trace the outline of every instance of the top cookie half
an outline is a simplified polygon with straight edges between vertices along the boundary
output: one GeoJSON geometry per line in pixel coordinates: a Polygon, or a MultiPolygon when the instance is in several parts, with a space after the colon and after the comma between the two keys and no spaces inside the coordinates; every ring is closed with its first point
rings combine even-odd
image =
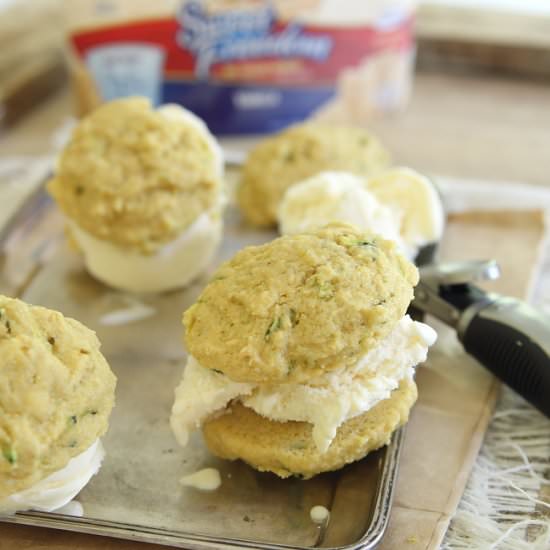
{"type": "Polygon", "coordinates": [[[99,349],[100,344],[93,332],[75,320],[64,317],[61,313],[0,295],[0,499],[27,488],[56,471],[65,467],[70,459],[82,453],[107,430],[108,419],[114,403],[115,377],[99,349]]]}
{"type": "Polygon", "coordinates": [[[261,383],[304,382],[323,373],[351,366],[389,333],[404,314],[413,296],[413,287],[418,281],[418,269],[397,251],[394,243],[360,231],[348,225],[334,224],[313,233],[282,237],[262,246],[249,247],[237,253],[233,259],[223,264],[197,301],[184,315],[185,339],[188,350],[204,367],[221,371],[234,381],[261,383]]]}
{"type": "Polygon", "coordinates": [[[92,235],[123,247],[146,253],[152,252],[181,233],[201,214],[218,205],[221,186],[218,162],[204,134],[192,125],[183,123],[177,118],[164,115],[152,109],[150,103],[145,98],[129,98],[111,102],[102,106],[80,122],[60,157],[54,178],[49,182],[48,189],[67,216],[92,235]]]}
{"type": "Polygon", "coordinates": [[[262,141],[251,151],[243,168],[242,180],[238,192],[239,205],[246,219],[251,223],[258,226],[270,226],[276,224],[278,207],[287,188],[300,181],[323,171],[348,171],[360,176],[369,176],[384,170],[389,164],[390,156],[377,139],[361,128],[312,123],[294,126],[262,141]]]}

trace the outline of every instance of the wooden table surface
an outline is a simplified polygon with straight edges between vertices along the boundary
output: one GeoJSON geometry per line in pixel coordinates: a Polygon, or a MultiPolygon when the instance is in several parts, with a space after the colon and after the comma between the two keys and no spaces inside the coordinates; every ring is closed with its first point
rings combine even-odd
{"type": "MultiPolygon", "coordinates": [[[[545,84],[487,78],[422,74],[417,76],[412,102],[407,113],[373,121],[372,128],[392,152],[396,161],[428,173],[470,178],[516,181],[550,186],[550,86],[545,84]]],[[[16,127],[0,135],[0,157],[15,155],[39,155],[51,152],[51,133],[72,113],[69,92],[63,91],[40,106],[16,127]]],[[[76,548],[105,550],[158,549],[159,546],[29,527],[0,524],[0,550],[25,549],[63,550],[76,548]]],[[[237,145],[248,144],[248,140],[238,140],[237,145]]]]}
{"type": "MultiPolygon", "coordinates": [[[[550,84],[536,82],[452,75],[420,74],[416,78],[412,101],[408,110],[402,114],[373,120],[371,127],[392,152],[397,163],[405,164],[427,173],[472,178],[514,181],[545,185],[550,185],[550,84]]],[[[72,113],[69,93],[64,91],[42,105],[12,130],[0,135],[0,156],[19,154],[43,154],[51,148],[50,135],[72,113]]],[[[239,140],[238,145],[247,141],[239,140]]]]}

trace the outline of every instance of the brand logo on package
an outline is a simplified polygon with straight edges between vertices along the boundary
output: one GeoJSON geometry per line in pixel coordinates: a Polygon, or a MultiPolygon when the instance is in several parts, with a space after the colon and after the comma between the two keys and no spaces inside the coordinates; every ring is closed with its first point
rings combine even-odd
{"type": "Polygon", "coordinates": [[[329,56],[334,43],[329,36],[304,32],[300,25],[290,24],[278,30],[275,27],[276,20],[274,11],[269,4],[255,9],[209,14],[199,0],[184,3],[178,14],[178,21],[181,27],[177,35],[177,42],[182,48],[190,50],[196,55],[195,74],[202,79],[209,75],[210,68],[214,63],[256,58],[275,57],[299,57],[322,61],[329,56]]]}

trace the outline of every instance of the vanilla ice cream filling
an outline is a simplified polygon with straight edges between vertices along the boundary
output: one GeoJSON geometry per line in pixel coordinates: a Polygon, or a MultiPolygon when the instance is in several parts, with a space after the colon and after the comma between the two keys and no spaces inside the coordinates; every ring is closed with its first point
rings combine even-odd
{"type": "Polygon", "coordinates": [[[444,224],[444,212],[438,194],[429,180],[415,171],[405,168],[396,168],[375,178],[376,186],[348,172],[325,171],[292,186],[285,192],[278,211],[279,230],[283,234],[302,233],[318,229],[331,222],[348,222],[363,231],[370,231],[395,242],[407,258],[414,258],[420,247],[440,239],[444,224]]]}
{"type": "Polygon", "coordinates": [[[363,231],[371,231],[387,239],[392,240],[409,256],[411,251],[408,250],[399,232],[401,215],[398,211],[380,203],[376,196],[366,189],[362,180],[351,173],[325,171],[292,186],[286,191],[278,211],[279,228],[282,234],[295,234],[316,230],[332,222],[348,222],[363,231]]]}
{"type": "Polygon", "coordinates": [[[361,179],[351,173],[326,171],[292,186],[286,191],[278,213],[280,228],[282,234],[295,234],[319,229],[328,223],[346,221],[363,230],[370,230],[390,239],[399,240],[399,215],[387,207],[382,205],[373,194],[366,190],[361,179]]]}
{"type": "Polygon", "coordinates": [[[428,348],[436,341],[436,332],[425,324],[414,321],[407,314],[397,324],[393,331],[374,348],[362,357],[353,368],[343,368],[309,380],[307,384],[293,384],[289,383],[262,385],[234,382],[221,373],[203,367],[190,355],[181,383],[176,390],[176,397],[171,416],[171,427],[179,443],[185,445],[192,430],[199,428],[206,419],[223,411],[231,400],[236,399],[259,414],[275,421],[304,421],[313,425],[312,437],[319,452],[326,452],[334,438],[339,427],[348,420],[366,412],[381,401],[388,398],[404,379],[413,379],[414,367],[426,360],[428,348]]]}
{"type": "Polygon", "coordinates": [[[110,286],[133,292],[160,292],[183,287],[202,272],[214,256],[222,235],[222,227],[221,206],[202,214],[184,231],[176,238],[149,255],[140,254],[139,252],[125,249],[108,241],[99,239],[83,229],[73,221],[69,221],[72,234],[82,251],[87,269],[95,277],[110,286]]]}
{"type": "Polygon", "coordinates": [[[69,461],[65,467],[41,480],[29,488],[11,495],[0,502],[0,514],[11,514],[18,511],[31,510],[51,512],[63,507],[72,500],[98,471],[105,455],[104,449],[101,442],[98,438],[89,448],[69,461]]]}

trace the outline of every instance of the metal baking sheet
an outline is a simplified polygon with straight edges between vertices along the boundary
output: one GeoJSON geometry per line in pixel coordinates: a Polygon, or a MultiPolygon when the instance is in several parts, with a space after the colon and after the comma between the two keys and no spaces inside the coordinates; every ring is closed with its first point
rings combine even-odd
{"type": "Polygon", "coordinates": [[[320,475],[310,480],[290,479],[282,480],[272,474],[257,472],[241,462],[222,461],[209,454],[199,433],[194,434],[186,449],[179,448],[170,430],[168,421],[175,388],[181,377],[186,358],[182,340],[182,312],[192,304],[218,264],[246,245],[264,243],[276,236],[270,231],[254,231],[242,225],[235,211],[228,208],[223,245],[209,271],[185,290],[156,296],[139,296],[139,301],[154,308],[155,313],[146,319],[117,326],[105,326],[100,319],[107,313],[125,307],[127,296],[104,286],[86,273],[79,255],[70,250],[61,234],[62,221],[51,204],[43,220],[35,220],[25,231],[13,226],[14,237],[7,235],[8,248],[12,251],[3,264],[3,286],[19,289],[26,301],[58,310],[81,321],[98,333],[103,352],[118,378],[116,405],[112,415],[108,433],[103,439],[107,455],[100,471],[77,497],[84,510],[83,518],[50,513],[20,513],[3,521],[97,534],[195,549],[276,548],[373,548],[380,541],[388,521],[403,431],[396,432],[390,445],[339,471],[320,475]],[[206,467],[215,467],[221,472],[222,486],[214,492],[202,492],[178,484],[180,477],[206,467]],[[331,510],[330,520],[324,527],[311,522],[309,514],[313,505],[322,505],[331,510]]]}

